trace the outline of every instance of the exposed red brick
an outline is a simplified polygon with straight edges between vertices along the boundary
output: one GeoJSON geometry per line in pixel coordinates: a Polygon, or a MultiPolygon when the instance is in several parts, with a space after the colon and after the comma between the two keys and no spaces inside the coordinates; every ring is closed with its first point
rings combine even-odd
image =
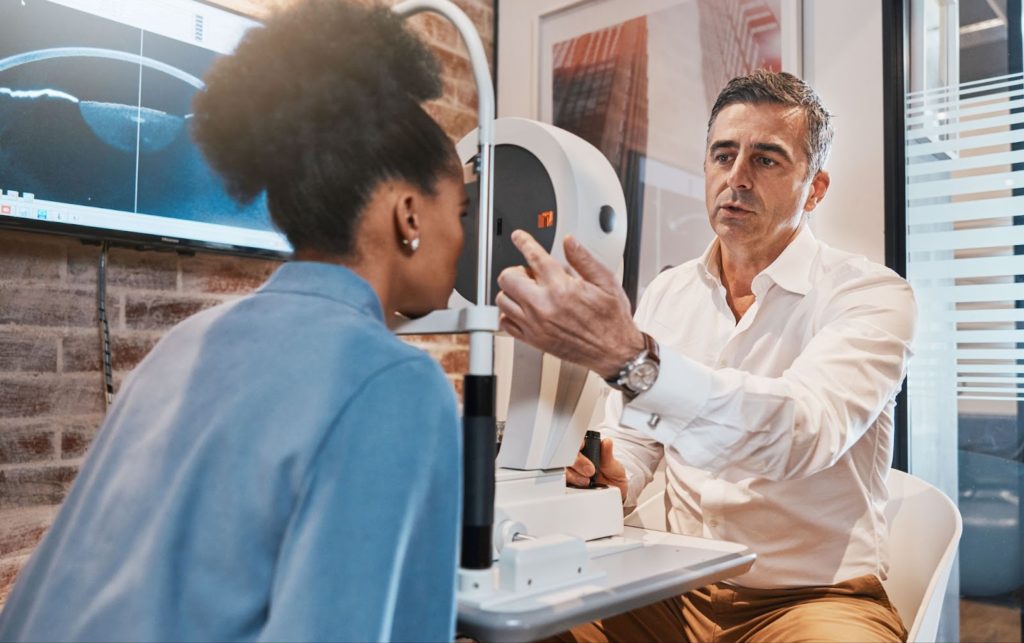
{"type": "Polygon", "coordinates": [[[83,457],[92,443],[98,431],[98,423],[90,425],[81,424],[65,427],[61,432],[60,438],[61,444],[61,459],[74,459],[83,457]]]}
{"type": "Polygon", "coordinates": [[[101,343],[98,329],[85,330],[61,338],[62,354],[62,372],[67,373],[100,371],[101,365],[101,343]]]}
{"type": "MultiPolygon", "coordinates": [[[[141,251],[124,248],[112,248],[108,251],[106,283],[108,288],[127,288],[147,290],[175,290],[177,286],[178,258],[174,251],[141,251]]],[[[95,284],[99,266],[99,248],[95,246],[81,246],[68,249],[68,276],[72,283],[87,285],[95,284]]]]}
{"type": "Polygon", "coordinates": [[[443,79],[445,92],[442,104],[459,109],[467,109],[473,112],[477,109],[478,97],[476,86],[472,80],[468,81],[462,78],[447,75],[443,75],[443,79]]]}
{"type": "MultiPolygon", "coordinates": [[[[0,523],[6,527],[0,535],[0,558],[6,558],[14,554],[20,554],[35,546],[52,523],[56,513],[57,507],[53,506],[41,506],[37,507],[11,509],[0,511],[0,523]]],[[[0,585],[3,585],[2,576],[0,576],[0,585]]]]}
{"type": "Polygon", "coordinates": [[[60,271],[65,259],[64,244],[50,235],[5,231],[0,238],[0,274],[6,280],[56,280],[60,278],[60,271]]]}
{"type": "Polygon", "coordinates": [[[468,371],[469,365],[469,355],[468,350],[460,348],[446,351],[440,360],[440,364],[445,371],[450,374],[464,374],[468,371]]]}
{"type": "Polygon", "coordinates": [[[102,381],[98,374],[87,377],[66,375],[60,376],[55,375],[7,376],[0,373],[0,418],[35,418],[102,413],[103,408],[102,381]]]}
{"type": "Polygon", "coordinates": [[[109,251],[107,269],[107,288],[123,287],[127,288],[153,290],[173,290],[177,288],[178,256],[173,252],[143,252],[125,249],[116,248],[109,251]]]}
{"type": "Polygon", "coordinates": [[[401,337],[404,341],[425,351],[440,364],[443,370],[448,374],[460,377],[468,371],[469,360],[468,347],[465,343],[456,343],[447,336],[414,335],[401,337]]]}
{"type": "Polygon", "coordinates": [[[98,245],[86,245],[79,243],[69,244],[66,250],[67,256],[67,270],[69,282],[79,285],[95,285],[98,271],[98,261],[100,249],[98,245]]]}
{"type": "Polygon", "coordinates": [[[438,101],[434,101],[425,105],[425,109],[452,137],[456,142],[477,127],[478,119],[477,115],[474,111],[456,109],[438,101]]]}
{"type": "Polygon", "coordinates": [[[57,372],[57,349],[59,338],[52,334],[33,332],[28,329],[13,329],[0,333],[0,372],[57,372]]]}
{"type": "Polygon", "coordinates": [[[126,297],[125,310],[125,322],[128,328],[143,330],[166,330],[198,312],[218,304],[220,300],[181,296],[148,296],[131,293],[126,297]]]}
{"type": "Polygon", "coordinates": [[[463,52],[457,53],[444,49],[435,49],[434,53],[443,71],[443,73],[452,77],[472,80],[473,76],[467,53],[463,52]]]}
{"type": "Polygon", "coordinates": [[[93,325],[97,323],[95,292],[87,289],[58,287],[56,283],[43,289],[26,285],[11,285],[7,282],[0,282],[0,324],[13,324],[58,327],[71,327],[93,325]]]}
{"type": "Polygon", "coordinates": [[[476,0],[456,0],[456,4],[462,9],[473,22],[479,33],[484,34],[490,34],[493,30],[493,3],[491,2],[476,0]]]}
{"type": "Polygon", "coordinates": [[[261,259],[220,256],[203,253],[194,257],[182,258],[181,265],[182,289],[188,292],[231,293],[247,293],[261,285],[280,264],[280,262],[261,259]]]}
{"type": "Polygon", "coordinates": [[[29,468],[21,468],[0,470],[0,509],[58,504],[63,500],[78,471],[77,467],[64,465],[29,468]]]}
{"type": "Polygon", "coordinates": [[[130,371],[138,365],[159,341],[159,337],[150,335],[145,336],[135,335],[130,336],[120,335],[112,338],[112,366],[115,371],[130,371]]]}
{"type": "Polygon", "coordinates": [[[457,29],[448,21],[436,14],[422,13],[409,19],[409,23],[413,30],[420,35],[430,44],[443,46],[449,48],[454,48],[459,45],[460,39],[457,29]]]}
{"type": "Polygon", "coordinates": [[[50,459],[55,455],[54,440],[55,431],[52,425],[44,423],[35,423],[27,425],[0,430],[0,464],[25,463],[50,459]]]}
{"type": "Polygon", "coordinates": [[[27,562],[29,558],[29,553],[23,553],[18,555],[0,558],[0,610],[6,602],[18,574],[27,562]]]}
{"type": "MultiPolygon", "coordinates": [[[[100,371],[101,367],[101,349],[98,331],[78,333],[63,338],[63,373],[100,371]]],[[[131,370],[142,360],[159,340],[159,335],[148,333],[116,334],[111,335],[111,347],[112,365],[114,370],[131,370]]]]}

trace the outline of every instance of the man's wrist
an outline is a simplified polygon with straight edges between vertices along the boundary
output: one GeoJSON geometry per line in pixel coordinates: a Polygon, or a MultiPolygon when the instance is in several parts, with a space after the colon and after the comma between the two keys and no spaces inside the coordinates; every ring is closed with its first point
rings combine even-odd
{"type": "Polygon", "coordinates": [[[649,334],[641,333],[644,344],[643,348],[621,366],[616,374],[604,379],[613,388],[622,392],[623,398],[627,403],[640,394],[650,389],[657,379],[660,365],[660,352],[656,341],[649,334]]]}
{"type": "Polygon", "coordinates": [[[623,367],[632,360],[646,348],[646,344],[644,334],[638,329],[634,327],[629,339],[615,347],[615,351],[609,355],[599,370],[595,369],[596,373],[606,380],[617,376],[623,367]]]}

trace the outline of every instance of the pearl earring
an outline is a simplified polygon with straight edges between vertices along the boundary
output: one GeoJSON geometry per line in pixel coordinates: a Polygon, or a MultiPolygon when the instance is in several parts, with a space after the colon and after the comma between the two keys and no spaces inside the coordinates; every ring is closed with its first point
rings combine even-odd
{"type": "Polygon", "coordinates": [[[411,240],[407,239],[402,240],[403,245],[408,246],[413,253],[419,248],[420,243],[420,239],[418,237],[411,240]]]}

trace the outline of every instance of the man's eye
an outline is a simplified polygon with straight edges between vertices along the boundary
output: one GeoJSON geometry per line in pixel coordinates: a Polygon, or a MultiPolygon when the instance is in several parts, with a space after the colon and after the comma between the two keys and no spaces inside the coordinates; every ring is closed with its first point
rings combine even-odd
{"type": "Polygon", "coordinates": [[[729,158],[730,158],[729,155],[725,154],[718,154],[714,156],[714,158],[715,162],[722,163],[728,162],[729,158]]]}
{"type": "Polygon", "coordinates": [[[776,161],[772,159],[766,157],[762,157],[758,160],[763,166],[770,167],[776,165],[776,161]]]}

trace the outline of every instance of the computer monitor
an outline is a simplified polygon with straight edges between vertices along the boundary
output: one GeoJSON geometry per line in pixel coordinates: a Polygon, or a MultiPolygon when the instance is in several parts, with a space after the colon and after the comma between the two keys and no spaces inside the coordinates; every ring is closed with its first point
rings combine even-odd
{"type": "Polygon", "coordinates": [[[213,60],[233,50],[246,30],[258,23],[251,18],[196,0],[0,0],[0,226],[64,233],[134,244],[283,256],[291,252],[288,242],[271,224],[263,198],[239,207],[229,196],[190,136],[191,102],[213,60]]]}

